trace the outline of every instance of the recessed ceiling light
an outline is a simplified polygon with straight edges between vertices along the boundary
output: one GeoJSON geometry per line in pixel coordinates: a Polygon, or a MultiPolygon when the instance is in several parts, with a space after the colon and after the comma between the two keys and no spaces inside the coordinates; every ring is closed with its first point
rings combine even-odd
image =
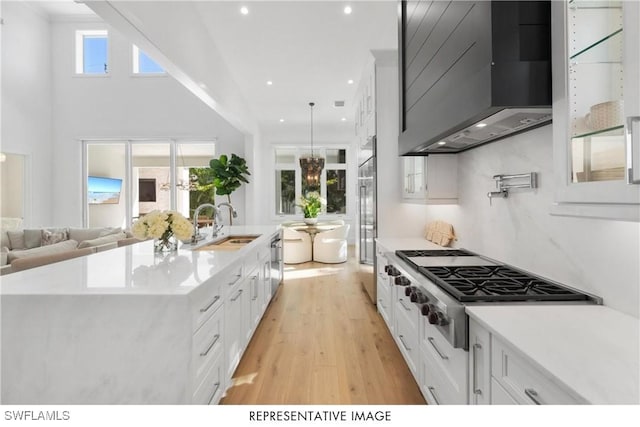
{"type": "Polygon", "coordinates": [[[247,7],[245,6],[241,7],[240,10],[241,14],[246,15],[250,12],[249,11],[247,7]]]}
{"type": "Polygon", "coordinates": [[[273,85],[273,82],[269,80],[269,81],[266,82],[266,84],[270,86],[273,85]]]}
{"type": "Polygon", "coordinates": [[[480,123],[476,125],[476,127],[481,128],[485,127],[488,125],[485,123],[480,123]]]}
{"type": "Polygon", "coordinates": [[[350,85],[354,83],[354,80],[350,79],[346,82],[350,85]]]}
{"type": "Polygon", "coordinates": [[[347,120],[344,116],[343,118],[342,116],[341,121],[343,121],[343,122],[347,120]]]}
{"type": "Polygon", "coordinates": [[[285,121],[282,117],[280,120],[279,118],[279,122],[281,123],[285,121]]]}
{"type": "Polygon", "coordinates": [[[441,145],[445,145],[446,143],[446,141],[440,141],[436,144],[441,145]]]}
{"type": "Polygon", "coordinates": [[[344,13],[348,15],[351,14],[352,10],[351,6],[346,6],[344,9],[344,13]]]}

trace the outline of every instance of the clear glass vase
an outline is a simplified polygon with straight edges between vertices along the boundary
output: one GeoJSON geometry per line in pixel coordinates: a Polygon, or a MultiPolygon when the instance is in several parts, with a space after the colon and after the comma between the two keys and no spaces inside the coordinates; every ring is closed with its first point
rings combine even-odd
{"type": "Polygon", "coordinates": [[[165,254],[175,252],[178,250],[178,242],[177,238],[173,235],[164,238],[156,239],[154,241],[154,253],[159,254],[165,254]]]}

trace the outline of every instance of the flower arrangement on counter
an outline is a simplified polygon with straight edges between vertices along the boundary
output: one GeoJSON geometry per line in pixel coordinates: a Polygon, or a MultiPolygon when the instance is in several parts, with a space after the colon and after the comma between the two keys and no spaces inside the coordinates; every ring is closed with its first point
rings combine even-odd
{"type": "Polygon", "coordinates": [[[180,240],[185,240],[191,238],[193,231],[193,226],[188,219],[178,212],[174,211],[162,211],[154,210],[134,222],[131,229],[133,236],[141,240],[151,238],[156,240],[155,248],[156,252],[170,251],[177,249],[177,243],[172,238],[174,237],[180,240]]]}
{"type": "Polygon", "coordinates": [[[304,218],[316,218],[321,211],[323,206],[325,206],[327,202],[326,199],[322,198],[318,192],[313,191],[307,193],[306,196],[300,196],[300,204],[297,204],[303,211],[304,218]]]}

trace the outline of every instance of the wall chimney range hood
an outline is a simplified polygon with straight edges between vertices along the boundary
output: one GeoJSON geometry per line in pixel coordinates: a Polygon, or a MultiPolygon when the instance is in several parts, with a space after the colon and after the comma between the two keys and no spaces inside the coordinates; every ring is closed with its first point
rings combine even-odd
{"type": "Polygon", "coordinates": [[[402,1],[400,10],[401,132],[399,140],[400,155],[426,155],[436,153],[455,153],[549,123],[552,117],[551,70],[551,25],[550,1],[402,1]]]}

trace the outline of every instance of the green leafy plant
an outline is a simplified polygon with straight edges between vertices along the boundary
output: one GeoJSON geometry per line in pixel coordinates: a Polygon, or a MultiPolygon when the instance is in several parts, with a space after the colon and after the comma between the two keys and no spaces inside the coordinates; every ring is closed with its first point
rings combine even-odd
{"type": "MultiPolygon", "coordinates": [[[[213,183],[216,195],[226,195],[229,203],[231,203],[231,194],[236,190],[244,183],[250,183],[245,175],[251,175],[246,164],[246,160],[240,157],[235,154],[231,154],[231,158],[223,154],[217,159],[210,160],[210,167],[212,171],[213,183]]],[[[232,216],[230,212],[230,224],[232,224],[232,216]]]]}
{"type": "Polygon", "coordinates": [[[300,197],[300,202],[297,206],[301,207],[303,211],[304,218],[316,218],[321,211],[323,205],[326,205],[326,200],[319,196],[321,195],[317,192],[312,191],[303,196],[300,197]]]}

